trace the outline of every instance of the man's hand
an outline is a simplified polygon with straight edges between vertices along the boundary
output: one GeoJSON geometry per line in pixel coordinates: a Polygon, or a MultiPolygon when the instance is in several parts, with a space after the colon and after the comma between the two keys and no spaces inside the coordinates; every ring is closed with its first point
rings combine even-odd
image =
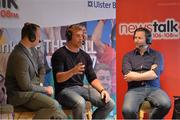
{"type": "Polygon", "coordinates": [[[84,64],[80,62],[81,63],[78,63],[73,69],[72,67],[73,71],[72,69],[74,75],[79,74],[83,74],[83,73],[85,69],[85,65],[84,64]]]}
{"type": "Polygon", "coordinates": [[[140,79],[140,73],[130,71],[127,75],[124,75],[124,79],[128,82],[132,81],[136,81],[140,79]]]}
{"type": "Polygon", "coordinates": [[[156,67],[157,69],[157,64],[153,64],[151,67],[151,70],[155,69],[156,67]]]}
{"type": "Polygon", "coordinates": [[[54,91],[52,86],[47,86],[49,87],[44,87],[45,89],[46,94],[51,95],[53,95],[54,91]]]}
{"type": "Polygon", "coordinates": [[[110,101],[110,97],[109,93],[105,90],[104,89],[101,93],[101,97],[104,101],[106,103],[110,101]]]}

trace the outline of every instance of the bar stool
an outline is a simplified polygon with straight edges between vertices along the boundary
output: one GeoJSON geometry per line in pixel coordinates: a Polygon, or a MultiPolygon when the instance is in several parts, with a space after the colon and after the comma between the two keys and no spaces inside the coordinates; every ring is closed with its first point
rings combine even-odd
{"type": "Polygon", "coordinates": [[[20,120],[25,119],[32,120],[35,114],[35,112],[33,112],[26,108],[22,107],[15,107],[14,110],[15,111],[14,116],[14,120],[20,120]]]}
{"type": "Polygon", "coordinates": [[[10,120],[14,119],[14,109],[12,105],[8,104],[0,104],[0,119],[3,119],[1,120],[5,119],[8,120],[6,119],[10,120]]]}
{"type": "Polygon", "coordinates": [[[140,107],[139,114],[139,118],[140,120],[147,119],[149,118],[149,114],[152,110],[152,106],[151,106],[150,102],[145,100],[141,105],[140,107]]]}

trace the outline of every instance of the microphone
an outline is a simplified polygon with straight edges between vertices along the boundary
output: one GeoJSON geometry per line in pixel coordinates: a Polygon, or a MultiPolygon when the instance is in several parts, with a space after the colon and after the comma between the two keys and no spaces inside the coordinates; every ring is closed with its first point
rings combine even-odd
{"type": "Polygon", "coordinates": [[[139,45],[138,47],[139,49],[146,48],[149,46],[147,45],[139,45]]]}
{"type": "Polygon", "coordinates": [[[85,45],[85,41],[87,37],[86,34],[87,33],[84,33],[83,38],[82,45],[85,45]]]}
{"type": "Polygon", "coordinates": [[[138,48],[144,48],[145,45],[139,45],[138,48]]]}
{"type": "Polygon", "coordinates": [[[83,45],[85,45],[85,41],[83,39],[82,44],[83,45]]]}

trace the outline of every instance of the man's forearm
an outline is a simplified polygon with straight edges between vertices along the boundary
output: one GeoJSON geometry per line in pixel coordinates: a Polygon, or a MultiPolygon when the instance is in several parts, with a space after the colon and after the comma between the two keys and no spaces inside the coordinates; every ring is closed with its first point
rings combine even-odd
{"type": "Polygon", "coordinates": [[[104,88],[101,83],[98,79],[96,79],[91,82],[92,87],[96,89],[97,91],[102,92],[100,91],[104,90],[104,88]]]}
{"type": "Polygon", "coordinates": [[[124,79],[130,82],[131,81],[139,81],[150,80],[154,79],[158,77],[154,71],[153,70],[149,70],[149,71],[141,73],[133,71],[130,71],[126,76],[125,74],[124,79]]]}
{"type": "Polygon", "coordinates": [[[140,74],[140,78],[143,80],[152,80],[157,78],[158,77],[154,71],[152,70],[150,70],[146,72],[140,74]]]}
{"type": "Polygon", "coordinates": [[[56,74],[56,78],[57,82],[60,82],[58,83],[63,82],[67,80],[73,76],[74,74],[73,70],[71,68],[71,70],[64,72],[59,72],[56,74]]]}

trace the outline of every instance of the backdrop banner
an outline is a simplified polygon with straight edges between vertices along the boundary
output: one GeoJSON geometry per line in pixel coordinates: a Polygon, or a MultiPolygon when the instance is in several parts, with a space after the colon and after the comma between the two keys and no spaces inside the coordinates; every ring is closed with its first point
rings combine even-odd
{"type": "MultiPolygon", "coordinates": [[[[108,91],[116,103],[116,35],[116,19],[116,12],[116,0],[0,0],[0,64],[0,74],[5,76],[6,70],[7,61],[10,54],[14,48],[16,44],[18,44],[21,39],[21,29],[26,21],[27,22],[34,23],[40,25],[41,29],[41,39],[42,41],[38,47],[39,55],[46,66],[46,73],[44,85],[54,85],[53,80],[51,68],[51,57],[54,52],[59,48],[63,46],[66,42],[65,32],[68,25],[79,23],[86,25],[88,35],[87,39],[82,47],[82,49],[88,53],[91,57],[93,62],[93,67],[97,75],[98,79],[100,79],[102,83],[108,91]],[[95,36],[94,39],[92,39],[93,34],[95,36]]],[[[108,117],[111,118],[116,118],[116,106],[108,117]]],[[[85,76],[85,85],[87,82],[85,76]]],[[[95,108],[92,109],[95,110],[95,108]]]]}
{"type": "MultiPolygon", "coordinates": [[[[87,34],[88,36],[84,44],[81,49],[82,49],[87,52],[90,56],[93,62],[93,68],[94,68],[98,78],[104,86],[107,91],[108,91],[115,102],[116,102],[116,53],[115,42],[116,44],[115,37],[115,31],[116,23],[115,25],[116,20],[114,19],[105,19],[101,20],[96,20],[84,22],[79,23],[82,24],[87,28],[87,34]],[[92,36],[94,36],[93,38],[92,40],[92,36]]],[[[54,81],[52,76],[51,63],[51,58],[53,53],[59,48],[63,46],[66,42],[65,31],[66,33],[67,26],[57,26],[55,27],[41,27],[41,43],[36,47],[39,52],[39,56],[46,67],[46,73],[44,85],[46,86],[50,85],[54,86],[54,81]]],[[[0,31],[0,74],[4,76],[5,76],[6,70],[7,61],[10,54],[14,48],[16,44],[18,44],[21,38],[21,28],[1,28],[0,31]]],[[[108,117],[111,118],[116,118],[116,107],[115,107],[108,117]]],[[[87,81],[85,76],[84,83],[87,84],[87,81]]],[[[94,111],[97,108],[93,108],[94,111]]]]}
{"type": "Polygon", "coordinates": [[[116,0],[1,0],[0,3],[0,26],[7,27],[19,27],[23,25],[23,23],[29,21],[29,22],[33,22],[45,27],[66,25],[85,21],[101,19],[108,19],[115,18],[116,0]]]}
{"type": "Polygon", "coordinates": [[[138,0],[138,2],[130,0],[118,0],[117,3],[117,37],[117,76],[117,81],[118,79],[117,86],[117,94],[118,92],[117,99],[117,103],[118,109],[117,107],[118,118],[121,119],[123,118],[122,113],[122,107],[124,99],[124,96],[127,90],[127,82],[123,79],[122,70],[122,61],[123,55],[133,49],[134,49],[133,33],[136,28],[140,27],[144,27],[148,29],[152,32],[153,38],[151,47],[162,53],[164,60],[164,70],[161,76],[160,80],[162,89],[167,92],[170,97],[172,103],[172,107],[171,109],[165,118],[169,119],[172,118],[173,106],[174,101],[173,96],[179,96],[180,92],[179,83],[180,85],[180,76],[177,76],[180,74],[180,70],[177,69],[180,68],[180,54],[179,56],[180,48],[180,18],[176,11],[180,11],[180,0],[152,0],[148,1],[144,0],[138,0]]]}

